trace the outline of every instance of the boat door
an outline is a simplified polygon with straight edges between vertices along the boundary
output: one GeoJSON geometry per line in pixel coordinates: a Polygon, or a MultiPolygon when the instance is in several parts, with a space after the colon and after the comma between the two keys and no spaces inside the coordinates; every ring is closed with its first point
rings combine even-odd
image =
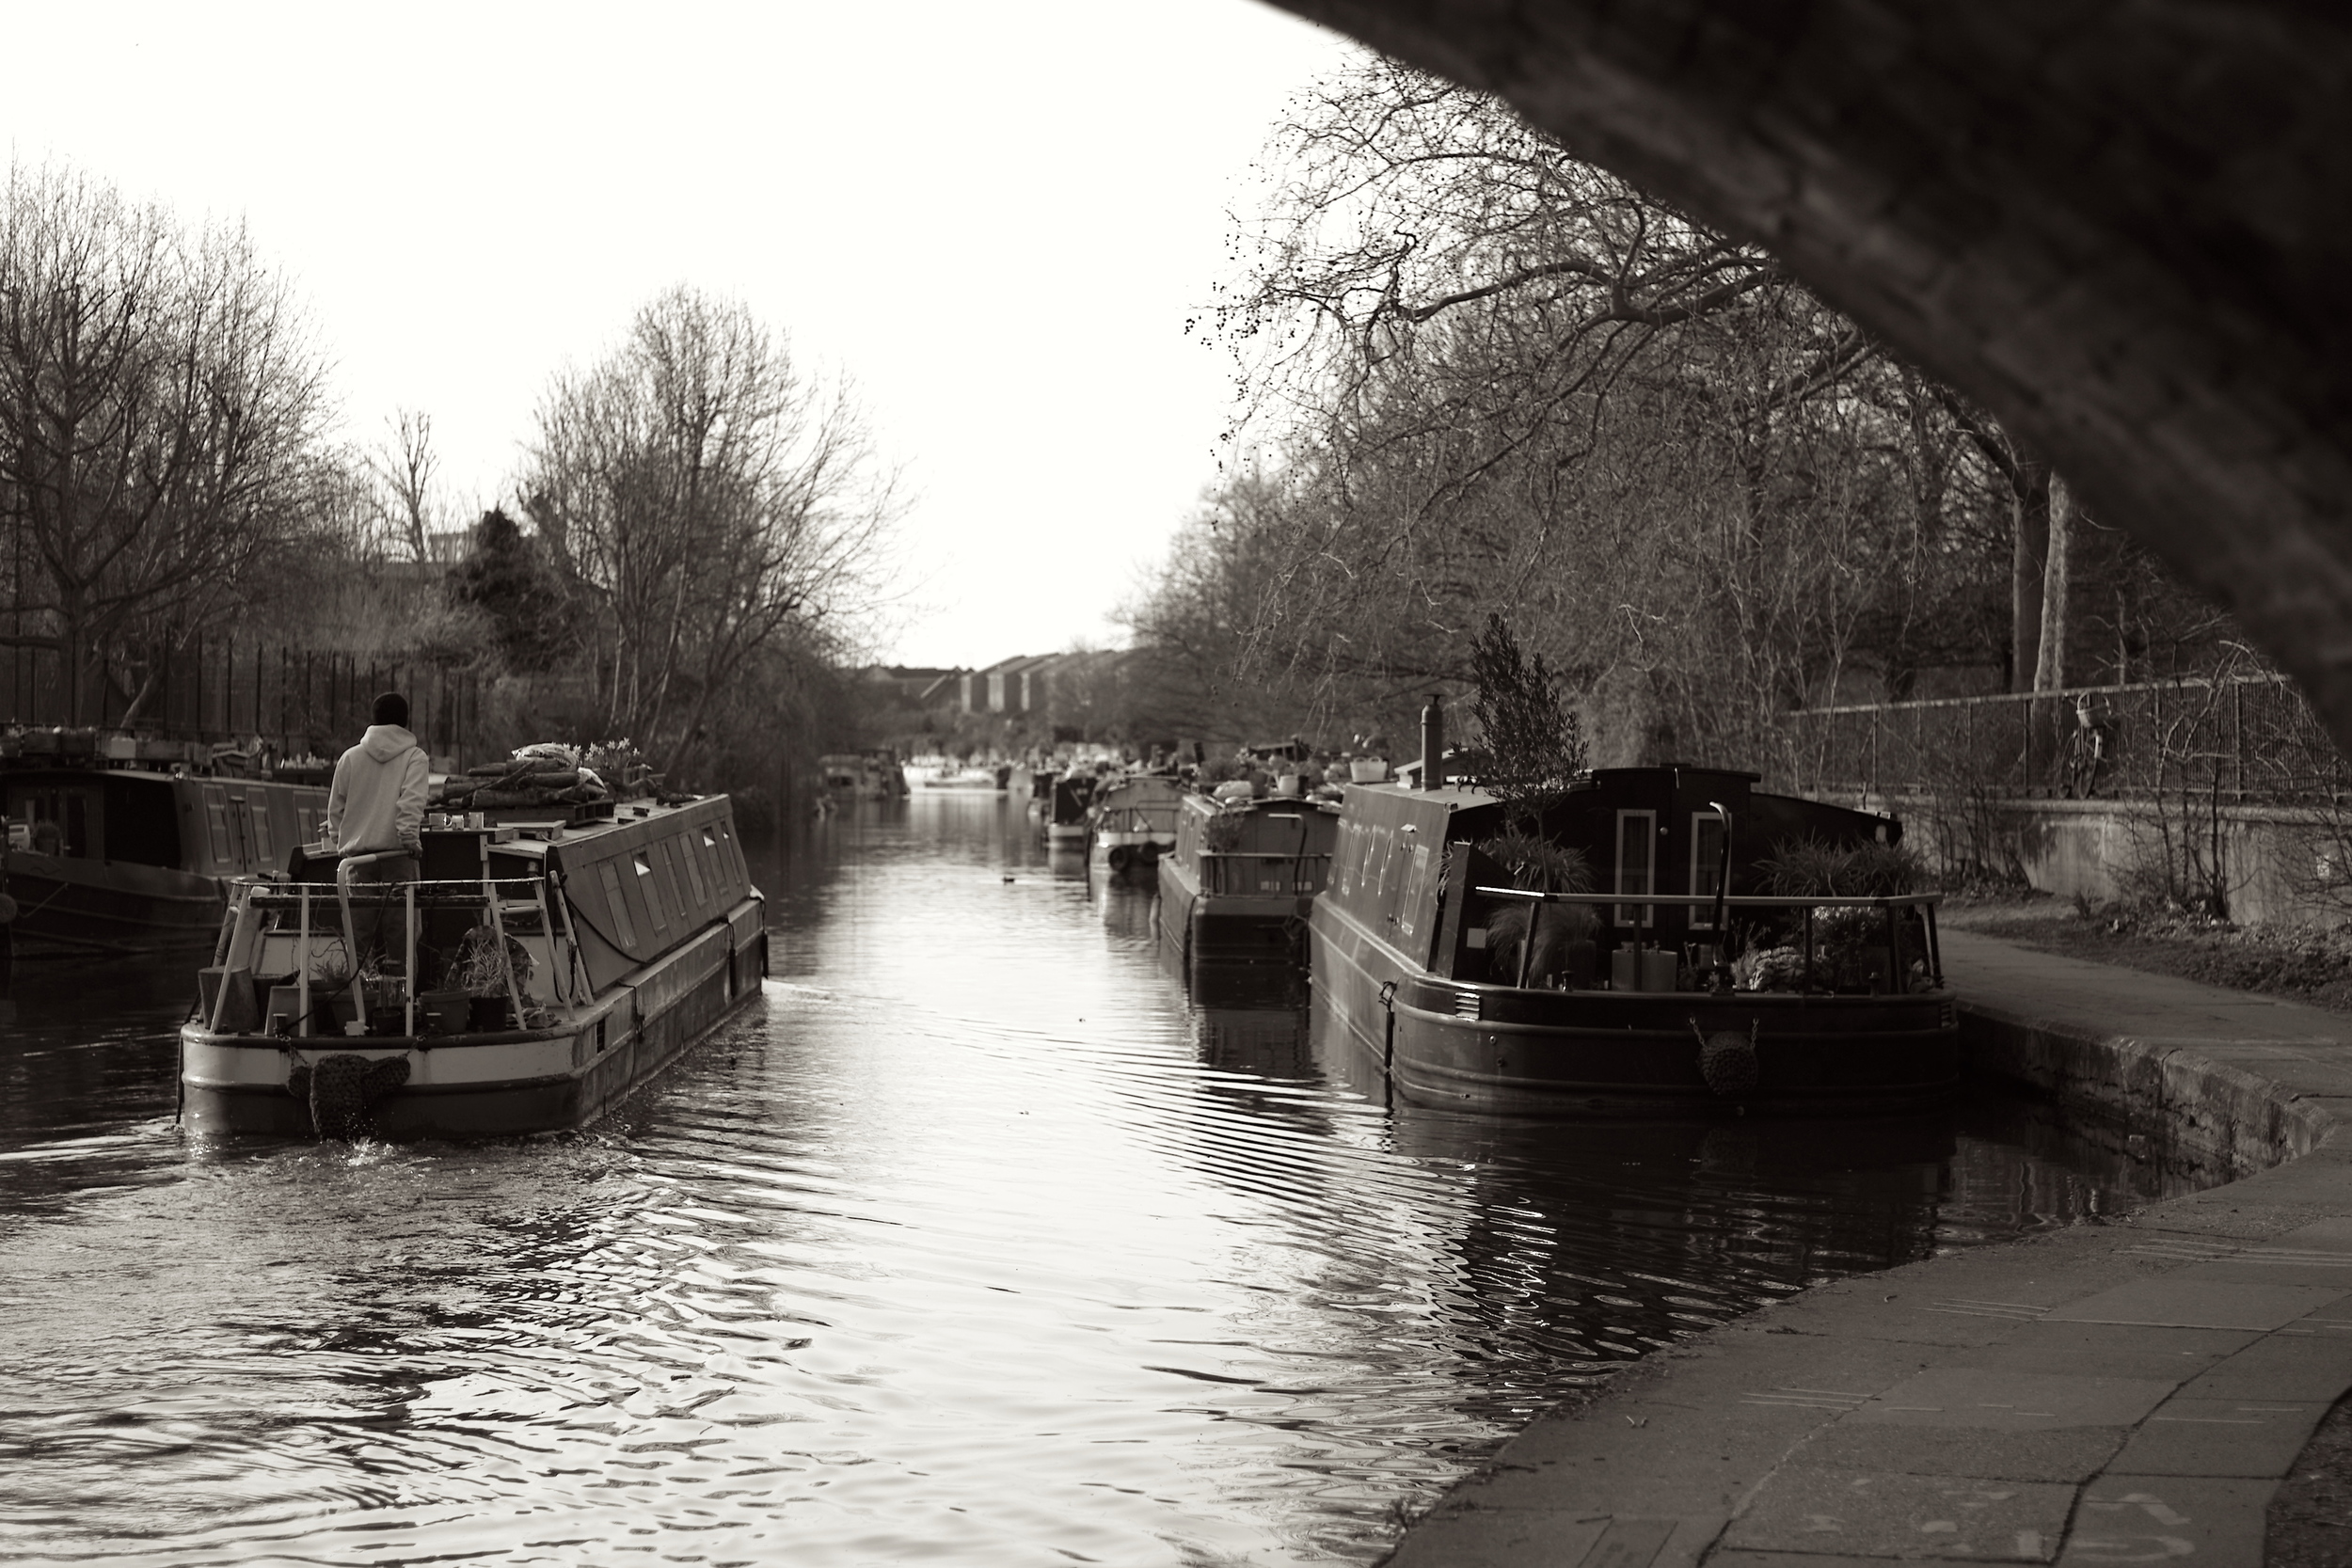
{"type": "Polygon", "coordinates": [[[246,788],[220,784],[206,784],[203,787],[210,850],[216,866],[247,871],[268,864],[274,854],[265,802],[251,800],[246,788]]]}

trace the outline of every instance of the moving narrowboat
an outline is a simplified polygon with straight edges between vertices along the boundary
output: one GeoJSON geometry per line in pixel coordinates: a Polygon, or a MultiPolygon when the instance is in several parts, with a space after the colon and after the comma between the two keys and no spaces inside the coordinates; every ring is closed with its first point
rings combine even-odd
{"type": "Polygon", "coordinates": [[[208,772],[210,749],[181,742],[68,733],[28,745],[0,767],[0,785],[8,825],[6,887],[18,908],[12,937],[17,956],[131,955],[201,948],[217,933],[232,879],[281,867],[291,847],[314,836],[326,809],[326,790],[313,785],[208,772]]]}
{"type": "Polygon", "coordinates": [[[459,1138],[535,1133],[586,1126],[646,1083],[756,992],[767,963],[763,901],[751,881],[725,796],[584,806],[532,818],[484,812],[485,827],[428,823],[419,880],[400,883],[353,882],[350,873],[374,858],[306,848],[288,874],[240,879],[199,990],[199,1014],[181,1031],[183,1120],[199,1133],[459,1138]]]}
{"type": "Polygon", "coordinates": [[[1226,800],[1195,793],[1180,802],[1174,848],[1158,862],[1159,917],[1162,939],[1187,961],[1215,962],[1290,961],[1300,956],[1303,928],[1314,898],[1326,885],[1339,818],[1338,805],[1289,796],[1226,800]]]}
{"type": "Polygon", "coordinates": [[[1090,863],[1117,873],[1148,869],[1175,844],[1178,810],[1187,792],[1176,779],[1161,774],[1133,774],[1099,784],[1089,807],[1090,863]]]}
{"type": "Polygon", "coordinates": [[[1534,831],[1505,835],[1504,803],[1478,787],[1349,786],[1338,829],[1331,880],[1310,916],[1312,982],[1319,1000],[1404,1097],[1502,1111],[1560,1114],[1677,1112],[1715,1105],[1794,1113],[1896,1111],[1948,1095],[1958,1077],[1957,1008],[1944,990],[1933,918],[1939,895],[1891,890],[1846,895],[1790,886],[1792,865],[1897,866],[1900,824],[1892,818],[1754,790],[1755,773],[1672,767],[1597,770],[1549,801],[1534,831]]]}

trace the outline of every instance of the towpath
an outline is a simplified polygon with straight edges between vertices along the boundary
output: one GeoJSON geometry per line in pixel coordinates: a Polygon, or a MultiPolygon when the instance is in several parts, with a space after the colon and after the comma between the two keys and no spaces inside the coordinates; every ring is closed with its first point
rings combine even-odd
{"type": "Polygon", "coordinates": [[[1391,1568],[1851,1568],[1896,1558],[1932,1562],[2179,1563],[2180,1568],[2263,1568],[2265,1506],[2328,1407],[2352,1386],[2352,1017],[2038,952],[1957,931],[1945,943],[1973,1052],[2151,1128],[2159,1119],[2191,1143],[2250,1162],[2296,1156],[2244,1179],[2142,1210],[2126,1221],[1964,1252],[1819,1288],[1646,1359],[1579,1408],[1541,1418],[1407,1533],[1391,1568]]]}

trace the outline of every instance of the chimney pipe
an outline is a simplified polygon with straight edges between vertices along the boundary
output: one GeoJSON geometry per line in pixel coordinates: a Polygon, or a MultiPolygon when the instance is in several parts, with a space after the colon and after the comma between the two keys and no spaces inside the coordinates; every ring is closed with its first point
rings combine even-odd
{"type": "Polygon", "coordinates": [[[1440,693],[1433,692],[1421,714],[1422,747],[1422,787],[1434,790],[1444,787],[1446,781],[1444,767],[1443,717],[1440,693]]]}

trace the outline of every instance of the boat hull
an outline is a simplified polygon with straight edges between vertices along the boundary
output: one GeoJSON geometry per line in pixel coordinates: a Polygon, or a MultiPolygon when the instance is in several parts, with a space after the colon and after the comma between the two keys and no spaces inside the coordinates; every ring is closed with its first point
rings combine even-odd
{"type": "Polygon", "coordinates": [[[1956,1008],[1942,995],[1839,996],[1750,993],[1545,991],[1453,981],[1429,974],[1323,901],[1318,900],[1310,922],[1312,982],[1319,1001],[1397,1093],[1416,1101],[1519,1114],[1704,1114],[1711,1109],[1796,1115],[1877,1115],[1917,1109],[1949,1098],[1960,1069],[1956,1008]],[[1756,1077],[1753,1088],[1731,1095],[1711,1089],[1701,1063],[1701,1039],[1729,1032],[1752,1040],[1756,1077]]]}
{"type": "Polygon", "coordinates": [[[21,911],[12,930],[17,956],[163,953],[208,948],[216,939],[227,902],[227,879],[171,868],[81,860],[16,850],[8,855],[9,887],[21,911]]]}
{"type": "Polygon", "coordinates": [[[1182,857],[1170,854],[1158,860],[1158,917],[1162,940],[1187,962],[1216,965],[1229,964],[1295,963],[1301,955],[1301,929],[1313,903],[1312,894],[1202,895],[1182,857]]]}
{"type": "Polygon", "coordinates": [[[606,1116],[758,994],[766,965],[766,934],[754,899],[723,922],[627,976],[604,994],[548,1029],[445,1036],[281,1038],[215,1035],[195,1023],[182,1030],[183,1124],[199,1135],[314,1136],[309,1105],[288,1089],[294,1069],[346,1053],[373,1061],[405,1057],[409,1064],[409,1080],[370,1108],[373,1134],[393,1141],[516,1136],[581,1128],[606,1116]]]}

